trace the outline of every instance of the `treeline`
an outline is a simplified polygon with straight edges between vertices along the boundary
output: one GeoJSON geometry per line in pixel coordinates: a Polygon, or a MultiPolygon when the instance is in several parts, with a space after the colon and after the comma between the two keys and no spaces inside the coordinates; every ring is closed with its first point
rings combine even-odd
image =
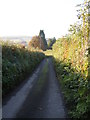
{"type": "Polygon", "coordinates": [[[35,48],[40,49],[42,50],[45,51],[48,49],[52,49],[53,44],[56,42],[56,38],[55,37],[53,38],[48,38],[48,43],[45,37],[45,34],[43,30],[40,30],[39,35],[37,36],[33,36],[30,42],[29,43],[28,47],[32,49],[33,48],[37,49],[35,48]]]}
{"type": "Polygon", "coordinates": [[[88,20],[89,15],[88,12],[87,13],[89,6],[90,8],[88,1],[86,1],[82,4],[77,6],[79,7],[78,12],[78,17],[80,22],[70,26],[69,32],[71,32],[65,36],[64,37],[57,40],[53,47],[54,63],[57,76],[62,87],[62,90],[65,98],[65,102],[67,106],[69,112],[68,113],[69,117],[74,118],[89,118],[90,110],[90,73],[90,66],[89,62],[90,54],[90,48],[88,44],[89,34],[89,29],[90,23],[88,20]]]}

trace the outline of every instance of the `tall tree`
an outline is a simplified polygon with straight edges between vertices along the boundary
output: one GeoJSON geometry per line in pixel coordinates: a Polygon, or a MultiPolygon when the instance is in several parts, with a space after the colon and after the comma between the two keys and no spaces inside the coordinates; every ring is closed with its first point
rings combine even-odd
{"type": "Polygon", "coordinates": [[[43,30],[40,30],[39,35],[43,41],[44,42],[45,50],[47,49],[47,42],[45,36],[45,34],[43,30]]]}

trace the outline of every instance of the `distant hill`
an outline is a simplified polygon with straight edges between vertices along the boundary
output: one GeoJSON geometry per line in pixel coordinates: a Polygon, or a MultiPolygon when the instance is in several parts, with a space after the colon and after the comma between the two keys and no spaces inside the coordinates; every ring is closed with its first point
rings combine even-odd
{"type": "MultiPolygon", "coordinates": [[[[10,37],[4,36],[6,37],[0,37],[0,39],[4,41],[8,41],[12,44],[17,43],[18,44],[22,44],[26,46],[27,46],[29,42],[32,38],[32,36],[8,36],[10,37]]],[[[46,40],[48,43],[48,38],[46,40]]]]}
{"type": "Polygon", "coordinates": [[[20,41],[28,41],[32,39],[32,37],[30,36],[16,36],[14,37],[1,37],[1,39],[7,41],[8,40],[13,41],[13,40],[17,42],[20,41]]]}
{"type": "Polygon", "coordinates": [[[8,41],[12,43],[25,44],[23,45],[27,46],[29,42],[32,38],[31,36],[17,36],[13,37],[1,37],[0,39],[4,41],[8,41]]]}

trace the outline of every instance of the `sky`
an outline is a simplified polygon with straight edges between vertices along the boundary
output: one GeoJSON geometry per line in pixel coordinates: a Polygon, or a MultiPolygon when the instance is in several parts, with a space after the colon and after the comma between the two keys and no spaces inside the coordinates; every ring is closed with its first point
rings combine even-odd
{"type": "Polygon", "coordinates": [[[0,0],[0,37],[7,36],[31,36],[38,35],[40,30],[44,30],[45,36],[46,38],[50,38],[54,37],[58,38],[66,34],[69,28],[70,24],[72,24],[77,21],[77,18],[76,5],[83,2],[83,0],[0,0]]]}

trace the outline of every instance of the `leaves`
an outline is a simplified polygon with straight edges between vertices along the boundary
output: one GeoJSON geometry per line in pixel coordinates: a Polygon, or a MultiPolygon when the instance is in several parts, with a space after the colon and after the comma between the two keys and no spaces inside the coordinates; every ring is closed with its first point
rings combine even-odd
{"type": "Polygon", "coordinates": [[[53,50],[54,62],[56,73],[62,87],[62,89],[65,99],[66,103],[68,107],[70,117],[75,118],[84,118],[90,115],[87,114],[90,113],[90,97],[87,96],[90,96],[89,90],[90,91],[90,79],[89,71],[90,73],[89,67],[90,69],[89,63],[89,59],[88,59],[90,56],[88,46],[88,33],[87,35],[88,30],[87,17],[86,2],[84,7],[84,4],[80,12],[83,14],[80,14],[80,21],[82,18],[81,24],[79,24],[75,23],[75,24],[70,26],[70,34],[68,34],[62,38],[58,39],[54,45],[53,46],[53,50]]]}
{"type": "Polygon", "coordinates": [[[24,80],[27,75],[31,73],[32,73],[32,72],[35,68],[45,56],[43,53],[35,50],[34,51],[30,51],[30,50],[26,48],[22,48],[21,46],[15,45],[11,45],[8,43],[9,44],[4,43],[0,45],[2,45],[2,72],[3,76],[2,77],[3,93],[3,97],[6,94],[16,86],[23,80],[24,80]]]}

